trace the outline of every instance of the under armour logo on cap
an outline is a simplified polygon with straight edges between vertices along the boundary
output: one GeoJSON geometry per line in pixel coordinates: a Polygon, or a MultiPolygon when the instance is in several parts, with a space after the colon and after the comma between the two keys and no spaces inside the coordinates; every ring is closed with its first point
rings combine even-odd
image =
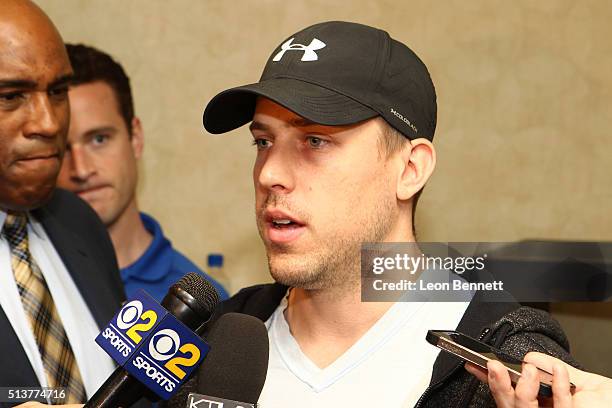
{"type": "Polygon", "coordinates": [[[300,61],[314,61],[318,60],[318,56],[315,51],[323,48],[327,45],[325,43],[315,38],[311,41],[309,45],[297,44],[292,44],[294,38],[292,38],[287,41],[281,45],[281,50],[275,56],[272,61],[277,62],[281,60],[286,51],[296,50],[305,52],[304,53],[300,61]]]}

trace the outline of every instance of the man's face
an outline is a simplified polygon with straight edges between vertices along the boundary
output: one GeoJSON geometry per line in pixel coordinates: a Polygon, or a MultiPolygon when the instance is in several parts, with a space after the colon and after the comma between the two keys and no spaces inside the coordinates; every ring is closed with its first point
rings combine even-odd
{"type": "Polygon", "coordinates": [[[69,106],[67,92],[67,84],[72,72],[64,46],[58,34],[44,20],[38,24],[29,24],[28,15],[20,15],[14,19],[0,18],[0,208],[7,210],[26,210],[39,207],[49,198],[54,189],[65,148],[65,141],[69,118],[69,106]]]}
{"type": "Polygon", "coordinates": [[[132,138],[124,120],[120,113],[114,90],[105,82],[98,81],[71,87],[69,93],[71,118],[68,136],[68,147],[58,181],[58,186],[73,191],[90,204],[107,226],[112,225],[123,213],[134,198],[137,179],[137,160],[142,152],[142,132],[136,119],[134,122],[132,138]]]}
{"type": "Polygon", "coordinates": [[[398,215],[396,189],[397,175],[383,154],[379,153],[378,137],[381,130],[380,122],[374,119],[350,126],[325,126],[312,123],[264,98],[259,98],[251,127],[257,151],[257,156],[253,172],[256,196],[256,214],[259,231],[266,247],[271,274],[276,281],[289,285],[309,289],[318,289],[358,282],[359,276],[354,272],[359,266],[361,242],[386,241],[394,228],[398,215]]]}

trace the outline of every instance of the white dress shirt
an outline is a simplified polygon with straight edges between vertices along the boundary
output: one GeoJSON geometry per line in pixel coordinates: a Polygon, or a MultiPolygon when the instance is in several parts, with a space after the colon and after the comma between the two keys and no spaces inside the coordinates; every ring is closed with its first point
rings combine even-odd
{"type": "MultiPolygon", "coordinates": [[[[87,305],[41,224],[30,215],[28,225],[29,248],[32,256],[39,267],[47,283],[79,367],[87,396],[90,397],[106,379],[115,368],[111,358],[93,341],[100,331],[87,305]]],[[[12,270],[10,246],[4,236],[0,233],[0,305],[9,320],[25,351],[41,386],[48,386],[40,353],[29,322],[23,307],[12,270]]],[[[6,219],[7,213],[0,210],[0,232],[6,219]]]]}

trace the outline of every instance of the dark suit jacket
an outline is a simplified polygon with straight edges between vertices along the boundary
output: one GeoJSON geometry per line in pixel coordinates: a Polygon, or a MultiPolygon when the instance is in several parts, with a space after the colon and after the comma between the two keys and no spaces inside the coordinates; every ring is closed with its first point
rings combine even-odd
{"type": "MultiPolygon", "coordinates": [[[[109,322],[124,300],[124,292],[113,247],[105,227],[95,213],[87,204],[71,193],[58,189],[48,204],[31,212],[41,223],[84,299],[97,324],[101,327],[109,322]]],[[[40,386],[26,354],[4,311],[0,307],[0,386],[40,386]]],[[[96,347],[92,340],[92,351],[97,352],[104,352],[96,347]]],[[[75,310],[76,315],[81,311],[75,310]]]]}

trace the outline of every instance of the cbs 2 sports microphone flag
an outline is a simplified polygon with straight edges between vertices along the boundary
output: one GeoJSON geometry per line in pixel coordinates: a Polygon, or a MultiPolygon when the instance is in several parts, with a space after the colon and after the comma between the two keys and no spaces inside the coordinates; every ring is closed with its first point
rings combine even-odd
{"type": "Polygon", "coordinates": [[[102,330],[95,340],[97,344],[131,375],[146,386],[164,400],[169,399],[199,365],[210,349],[209,345],[177,319],[142,289],[135,293],[102,330]]]}

